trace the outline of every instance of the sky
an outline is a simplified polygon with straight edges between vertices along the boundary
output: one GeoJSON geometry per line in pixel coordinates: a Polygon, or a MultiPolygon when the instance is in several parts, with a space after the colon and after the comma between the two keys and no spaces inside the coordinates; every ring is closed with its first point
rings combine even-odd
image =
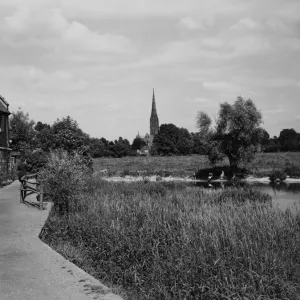
{"type": "Polygon", "coordinates": [[[252,99],[263,116],[263,126],[271,136],[278,135],[283,128],[293,128],[300,133],[300,31],[300,0],[86,0],[0,0],[0,93],[10,104],[10,111],[16,111],[20,108],[28,113],[31,119],[52,124],[56,119],[71,115],[84,131],[94,137],[104,137],[112,141],[120,136],[131,141],[138,134],[148,133],[153,89],[155,89],[156,103],[160,124],[171,123],[195,133],[197,111],[204,111],[215,119],[221,102],[233,103],[238,96],[252,99]]]}

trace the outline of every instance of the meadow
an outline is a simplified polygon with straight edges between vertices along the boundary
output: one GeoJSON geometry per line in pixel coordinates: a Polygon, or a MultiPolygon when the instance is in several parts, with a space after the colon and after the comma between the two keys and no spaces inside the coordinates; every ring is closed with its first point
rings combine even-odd
{"type": "MultiPolygon", "coordinates": [[[[183,177],[192,175],[200,170],[212,168],[205,155],[194,155],[192,156],[170,156],[154,157],[150,156],[144,157],[103,158],[94,159],[94,169],[96,172],[104,169],[108,169],[108,176],[114,176],[134,175],[141,171],[146,171],[146,175],[176,176],[183,177]]],[[[256,177],[262,177],[269,176],[274,169],[278,169],[283,170],[286,166],[288,162],[300,168],[300,152],[287,152],[285,153],[259,153],[251,163],[240,166],[243,168],[247,169],[247,173],[256,177]]],[[[227,159],[217,165],[220,169],[228,167],[229,164],[227,159]]]]}
{"type": "Polygon", "coordinates": [[[112,287],[127,300],[150,299],[165,300],[224,299],[300,299],[300,214],[281,211],[272,207],[270,196],[253,189],[231,188],[219,191],[204,189],[173,182],[165,183],[146,182],[122,183],[107,182],[95,175],[84,179],[85,189],[68,197],[70,211],[66,214],[53,209],[39,237],[54,249],[86,271],[112,287]]]}

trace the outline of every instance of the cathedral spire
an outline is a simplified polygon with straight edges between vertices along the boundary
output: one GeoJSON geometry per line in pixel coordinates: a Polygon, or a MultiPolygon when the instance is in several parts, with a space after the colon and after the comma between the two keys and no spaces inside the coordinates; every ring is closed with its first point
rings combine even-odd
{"type": "Polygon", "coordinates": [[[152,107],[150,121],[150,135],[153,136],[157,134],[159,129],[159,122],[156,107],[155,97],[154,88],[153,90],[152,103],[152,107]]]}
{"type": "Polygon", "coordinates": [[[153,88],[152,104],[151,118],[153,116],[157,116],[156,106],[155,97],[155,93],[153,88]]]}

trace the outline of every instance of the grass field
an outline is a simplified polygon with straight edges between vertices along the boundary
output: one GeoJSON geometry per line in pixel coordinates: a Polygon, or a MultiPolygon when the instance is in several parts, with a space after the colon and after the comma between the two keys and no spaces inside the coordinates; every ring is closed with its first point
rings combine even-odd
{"type": "Polygon", "coordinates": [[[211,191],[174,183],[120,183],[106,182],[95,176],[86,181],[87,189],[70,200],[70,213],[62,215],[52,210],[40,236],[50,246],[74,263],[105,283],[120,287],[117,291],[127,300],[153,299],[162,300],[227,299],[300,299],[300,215],[280,211],[272,208],[269,196],[252,189],[228,189],[220,191],[211,191]]]}
{"type": "MultiPolygon", "coordinates": [[[[118,176],[134,174],[138,171],[146,171],[148,175],[152,175],[157,174],[161,175],[186,176],[190,176],[199,170],[211,167],[206,157],[207,156],[197,156],[184,156],[150,157],[135,157],[113,158],[102,158],[94,159],[94,167],[95,171],[107,169],[109,175],[120,175],[118,176]]],[[[243,166],[249,170],[249,173],[257,177],[261,177],[268,176],[273,169],[283,169],[288,161],[300,167],[300,152],[293,153],[289,152],[287,153],[265,153],[257,154],[254,160],[250,164],[243,166]]],[[[217,166],[228,166],[228,161],[225,160],[217,166]]]]}

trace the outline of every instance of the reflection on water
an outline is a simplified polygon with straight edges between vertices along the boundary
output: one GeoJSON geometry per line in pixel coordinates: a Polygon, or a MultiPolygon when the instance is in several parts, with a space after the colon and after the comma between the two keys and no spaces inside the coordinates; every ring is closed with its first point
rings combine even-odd
{"type": "Polygon", "coordinates": [[[221,189],[232,186],[241,187],[245,187],[249,186],[257,188],[261,191],[268,194],[272,196],[272,200],[274,205],[284,210],[288,207],[294,209],[298,208],[300,211],[300,183],[287,183],[273,184],[254,182],[241,182],[237,183],[227,182],[195,182],[194,185],[201,187],[212,189],[221,189]]]}

